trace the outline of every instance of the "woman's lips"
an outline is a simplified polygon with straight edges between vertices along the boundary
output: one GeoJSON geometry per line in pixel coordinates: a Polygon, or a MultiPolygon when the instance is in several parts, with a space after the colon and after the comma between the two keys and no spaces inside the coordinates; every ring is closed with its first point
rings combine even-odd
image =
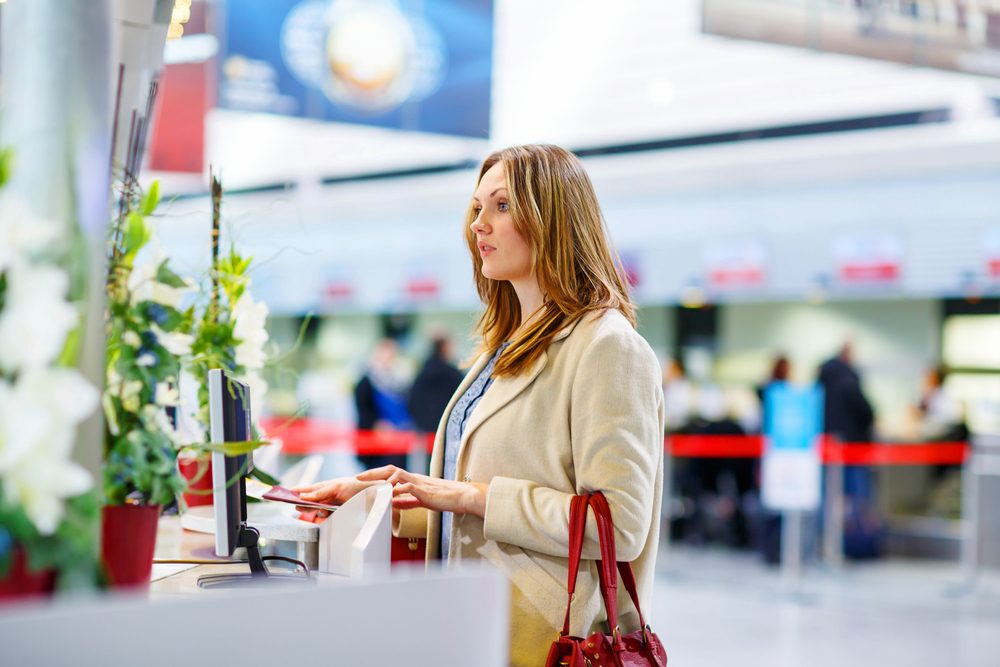
{"type": "Polygon", "coordinates": [[[487,255],[495,251],[496,249],[495,247],[485,244],[479,244],[479,248],[481,257],[485,257],[487,255]]]}

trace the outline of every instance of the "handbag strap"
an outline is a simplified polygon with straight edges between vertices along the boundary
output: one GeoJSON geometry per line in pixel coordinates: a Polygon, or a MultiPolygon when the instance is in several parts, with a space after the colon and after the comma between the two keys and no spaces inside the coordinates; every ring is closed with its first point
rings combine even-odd
{"type": "Polygon", "coordinates": [[[597,524],[601,558],[597,561],[600,589],[605,605],[609,630],[616,648],[622,648],[618,630],[617,587],[618,573],[636,609],[642,628],[646,625],[639,601],[633,570],[627,561],[617,562],[613,522],[607,500],[601,492],[595,492],[589,495],[576,495],[571,499],[569,527],[568,602],[561,636],[569,636],[570,614],[582,553],[588,507],[593,508],[597,524]]]}
{"type": "Polygon", "coordinates": [[[600,505],[596,500],[597,495],[604,499],[602,494],[596,492],[588,496],[588,503],[594,511],[597,524],[600,549],[600,558],[597,562],[600,589],[606,608],[609,632],[617,639],[616,627],[618,627],[617,590],[618,578],[615,570],[616,556],[616,548],[613,530],[613,524],[601,514],[600,505]]]}
{"type": "Polygon", "coordinates": [[[569,520],[569,556],[568,579],[568,602],[561,636],[569,636],[570,614],[571,606],[575,592],[575,588],[582,552],[588,506],[588,497],[583,495],[572,496],[569,520]]]}
{"type": "MultiPolygon", "coordinates": [[[[588,504],[593,508],[598,526],[599,534],[602,544],[602,558],[605,558],[603,544],[606,541],[610,543],[610,558],[615,559],[614,529],[610,508],[604,495],[600,492],[596,492],[590,495],[588,504]]],[[[645,629],[646,625],[642,612],[633,571],[629,562],[624,561],[609,560],[605,562],[616,562],[618,572],[621,576],[622,582],[632,601],[639,617],[641,627],[645,629]]],[[[614,569],[606,568],[602,562],[598,567],[599,575],[602,579],[606,578],[616,582],[614,569]]],[[[608,607],[608,618],[611,632],[614,632],[614,628],[617,624],[617,613],[615,614],[614,625],[611,624],[611,608],[608,607]]]]}

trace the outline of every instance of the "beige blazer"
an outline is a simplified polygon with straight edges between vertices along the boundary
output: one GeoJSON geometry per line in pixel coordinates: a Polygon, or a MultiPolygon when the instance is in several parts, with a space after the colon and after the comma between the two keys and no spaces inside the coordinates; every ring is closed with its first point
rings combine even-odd
{"type": "MultiPolygon", "coordinates": [[[[568,518],[571,495],[599,489],[607,496],[615,522],[618,559],[633,562],[644,612],[649,615],[660,520],[663,461],[664,408],[658,360],[646,342],[617,310],[583,317],[564,329],[529,371],[517,377],[496,379],[473,412],[464,432],[457,463],[457,480],[489,483],[485,520],[469,515],[454,516],[448,560],[485,559],[505,573],[512,583],[511,662],[515,665],[543,665],[549,647],[561,628],[567,602],[568,518]]],[[[606,617],[600,597],[595,563],[590,559],[581,566],[571,618],[571,634],[584,635],[603,628],[606,617]]],[[[441,513],[412,510],[401,512],[395,534],[404,537],[427,537],[428,559],[438,558],[441,513]]],[[[434,443],[429,473],[440,478],[443,470],[444,426],[453,406],[489,360],[485,354],[476,361],[446,409],[434,443]]],[[[623,632],[638,628],[638,620],[623,588],[619,592],[620,625],[623,632]]],[[[596,522],[589,516],[583,558],[598,558],[596,522]]]]}

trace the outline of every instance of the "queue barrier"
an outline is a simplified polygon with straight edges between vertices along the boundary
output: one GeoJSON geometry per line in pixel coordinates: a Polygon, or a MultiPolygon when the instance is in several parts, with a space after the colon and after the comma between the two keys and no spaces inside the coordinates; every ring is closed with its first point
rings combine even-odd
{"type": "MultiPolygon", "coordinates": [[[[843,443],[829,436],[824,436],[820,445],[821,462],[825,464],[880,466],[885,465],[926,465],[963,464],[969,455],[969,444],[965,442],[903,443],[880,442],[843,443]]],[[[764,437],[757,435],[703,435],[675,434],[665,437],[665,451],[674,457],[687,458],[759,458],[763,455],[764,437]]]]}
{"type": "MultiPolygon", "coordinates": [[[[968,442],[899,443],[887,442],[844,443],[825,434],[820,443],[820,457],[826,471],[824,475],[822,552],[824,561],[833,567],[843,564],[843,530],[846,513],[846,503],[843,492],[844,466],[962,465],[963,489],[973,489],[976,482],[969,466],[972,448],[968,442]]],[[[670,502],[671,458],[761,458],[765,442],[762,436],[674,434],[665,438],[664,502],[670,502]]],[[[978,564],[979,534],[976,492],[970,491],[963,494],[962,563],[969,579],[974,578],[978,564]]]]}
{"type": "MultiPolygon", "coordinates": [[[[434,434],[426,434],[405,430],[357,430],[343,424],[312,419],[293,419],[269,418],[261,421],[267,435],[282,439],[282,453],[294,456],[350,451],[359,455],[404,455],[420,449],[429,454],[433,446],[434,434]]],[[[842,443],[826,435],[821,443],[821,459],[824,464],[855,465],[936,465],[964,463],[969,453],[969,445],[965,442],[905,443],[870,442],[860,443],[842,443]]],[[[664,452],[679,458],[761,458],[765,439],[759,435],[720,435],[675,434],[664,437],[664,452]]]]}
{"type": "MultiPolygon", "coordinates": [[[[821,461],[825,468],[823,557],[828,564],[836,566],[843,562],[842,540],[845,510],[843,491],[843,470],[845,466],[961,465],[963,470],[962,564],[972,580],[978,567],[979,531],[978,493],[972,463],[972,447],[966,442],[901,443],[897,442],[844,443],[826,434],[820,444],[821,461]]],[[[413,470],[425,469],[426,459],[433,446],[434,435],[402,430],[357,430],[345,424],[305,418],[294,419],[271,418],[262,420],[262,426],[269,437],[282,439],[282,453],[293,456],[346,452],[361,455],[407,455],[407,467],[413,470]]],[[[761,458],[764,448],[764,438],[759,435],[720,435],[672,434],[664,437],[664,507],[669,507],[672,458],[761,458]]]]}
{"type": "Polygon", "coordinates": [[[433,446],[434,434],[424,434],[406,430],[358,430],[340,423],[311,419],[296,419],[266,418],[260,422],[267,436],[282,440],[282,454],[293,456],[303,456],[346,451],[361,455],[406,455],[422,449],[424,454],[429,454],[433,446]]]}

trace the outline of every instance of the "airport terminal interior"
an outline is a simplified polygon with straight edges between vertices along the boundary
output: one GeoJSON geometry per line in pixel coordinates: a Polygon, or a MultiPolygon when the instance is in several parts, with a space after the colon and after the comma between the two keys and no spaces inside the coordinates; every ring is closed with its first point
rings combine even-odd
{"type": "MultiPolygon", "coordinates": [[[[456,478],[451,426],[485,352],[482,285],[488,261],[471,204],[486,156],[508,146],[556,144],[578,157],[598,199],[617,280],[636,307],[636,328],[655,358],[663,435],[647,619],[673,665],[981,667],[1000,661],[1000,0],[0,0],[0,664],[176,664],[151,646],[193,645],[192,664],[226,655],[255,612],[264,617],[245,664],[321,659],[330,664],[581,664],[525,660],[516,636],[521,560],[564,563],[542,570],[560,595],[549,641],[557,639],[566,597],[565,554],[533,551],[490,534],[491,479],[456,478]],[[480,551],[497,569],[462,571],[462,559],[433,557],[448,534],[402,535],[397,477],[335,499],[309,496],[311,485],[387,466],[489,488],[480,551]],[[298,616],[268,618],[268,604],[298,607],[298,616]],[[265,578],[290,584],[226,592],[265,578]],[[292,581],[311,578],[322,590],[296,591],[292,581]]],[[[532,262],[559,264],[531,248],[532,262]]]]}

